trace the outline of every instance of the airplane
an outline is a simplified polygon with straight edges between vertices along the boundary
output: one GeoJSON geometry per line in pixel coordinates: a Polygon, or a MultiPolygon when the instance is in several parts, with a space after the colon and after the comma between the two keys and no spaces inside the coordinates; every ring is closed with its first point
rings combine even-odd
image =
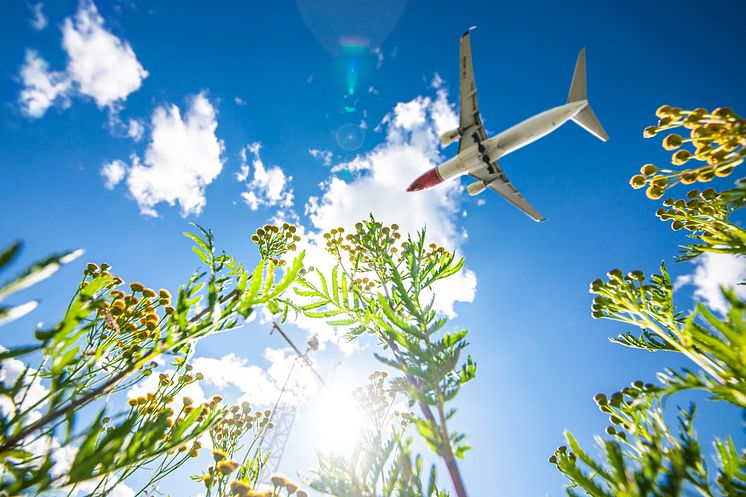
{"type": "Polygon", "coordinates": [[[456,156],[421,175],[410,184],[406,191],[412,192],[431,188],[451,179],[467,174],[476,180],[467,186],[467,192],[473,196],[489,188],[495,191],[534,220],[540,222],[546,220],[524,198],[509,180],[498,163],[498,159],[550,133],[566,122],[572,120],[602,141],[608,141],[608,136],[590,107],[586,93],[585,49],[581,50],[577,60],[569,94],[566,103],[538,114],[488,139],[479,112],[471,55],[470,38],[471,27],[462,35],[460,43],[460,114],[459,127],[443,134],[440,139],[444,148],[458,139],[460,145],[456,156]]]}

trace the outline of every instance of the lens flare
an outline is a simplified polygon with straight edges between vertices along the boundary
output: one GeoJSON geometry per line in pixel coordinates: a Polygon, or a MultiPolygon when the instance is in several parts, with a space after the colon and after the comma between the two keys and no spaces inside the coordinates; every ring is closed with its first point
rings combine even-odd
{"type": "Polygon", "coordinates": [[[370,41],[364,37],[356,36],[344,36],[339,39],[340,52],[344,67],[346,90],[347,96],[353,96],[357,93],[357,89],[361,74],[365,69],[369,56],[370,41]]]}
{"type": "Polygon", "coordinates": [[[358,149],[364,144],[365,138],[365,130],[360,125],[348,123],[341,126],[336,133],[336,140],[338,145],[343,149],[347,151],[353,151],[358,149]]]}

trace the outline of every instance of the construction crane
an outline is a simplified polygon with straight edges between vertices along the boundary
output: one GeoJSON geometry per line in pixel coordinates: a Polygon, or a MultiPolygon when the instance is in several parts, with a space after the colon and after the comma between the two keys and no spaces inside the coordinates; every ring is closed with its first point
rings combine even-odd
{"type": "Polygon", "coordinates": [[[271,334],[277,331],[296,353],[295,358],[270,416],[270,421],[274,426],[268,436],[264,438],[260,446],[261,453],[269,455],[259,475],[259,481],[266,482],[272,472],[277,472],[285,450],[290,433],[295,420],[298,408],[297,403],[288,401],[288,394],[297,390],[298,377],[294,377],[296,366],[300,364],[300,368],[306,367],[314,374],[322,386],[326,387],[326,383],[321,375],[317,372],[307,353],[318,349],[318,338],[314,335],[308,340],[306,349],[303,353],[286,334],[277,323],[273,322],[271,334]],[[292,384],[291,379],[295,380],[292,384]]]}

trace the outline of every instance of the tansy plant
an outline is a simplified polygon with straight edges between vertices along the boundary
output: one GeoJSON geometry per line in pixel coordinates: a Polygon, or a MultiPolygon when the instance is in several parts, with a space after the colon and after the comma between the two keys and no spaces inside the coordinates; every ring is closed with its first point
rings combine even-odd
{"type": "MultiPolygon", "coordinates": [[[[464,497],[466,492],[457,462],[469,448],[464,442],[465,435],[449,429],[448,422],[456,413],[451,404],[461,386],[475,376],[476,366],[470,356],[462,360],[461,353],[466,346],[466,330],[446,331],[448,320],[438,316],[434,308],[433,284],[458,273],[464,261],[442,247],[427,243],[424,230],[413,236],[402,237],[398,225],[384,225],[372,218],[356,223],[353,232],[346,234],[344,228],[336,228],[324,234],[327,250],[337,260],[334,266],[326,275],[318,270],[308,272],[296,283],[295,292],[301,301],[296,305],[308,317],[324,319],[329,325],[348,328],[347,336],[351,341],[365,334],[375,336],[380,346],[379,360],[402,373],[398,382],[413,406],[417,405],[418,414],[407,418],[433,452],[442,459],[448,471],[456,495],[464,497]]],[[[393,475],[401,480],[401,484],[389,481],[383,495],[418,495],[429,496],[438,494],[433,473],[432,485],[412,482],[421,475],[419,465],[411,465],[410,470],[393,475]]],[[[407,443],[401,441],[398,445],[401,457],[409,457],[407,443]]],[[[348,487],[347,492],[354,494],[353,487],[348,487]]]]}
{"type": "Polygon", "coordinates": [[[410,428],[416,417],[411,412],[396,410],[396,398],[402,394],[403,382],[399,379],[386,383],[388,374],[384,371],[376,371],[370,375],[368,384],[357,389],[355,394],[362,423],[362,429],[349,459],[337,454],[319,454],[319,468],[315,471],[310,485],[317,490],[338,497],[373,497],[380,496],[391,497],[434,496],[438,497],[447,495],[445,491],[438,490],[435,469],[431,467],[427,475],[423,475],[423,461],[420,455],[413,456],[411,448],[413,441],[410,428]]]}
{"type": "Polygon", "coordinates": [[[710,112],[702,108],[689,111],[664,105],[657,110],[656,114],[659,118],[658,125],[645,128],[644,135],[647,139],[672,130],[689,129],[689,137],[683,137],[675,133],[668,134],[663,141],[663,146],[666,150],[673,151],[671,161],[674,166],[690,165],[682,169],[659,168],[652,164],[647,164],[641,168],[640,174],[633,176],[630,181],[632,188],[642,188],[647,186],[646,195],[652,199],[660,199],[667,189],[680,183],[686,185],[698,182],[710,182],[716,177],[725,177],[730,175],[738,165],[742,164],[746,155],[746,121],[738,116],[730,108],[718,108],[710,112]]]}
{"type": "MultiPolygon", "coordinates": [[[[194,250],[203,264],[173,298],[168,290],[153,290],[139,283],[125,283],[108,264],[88,264],[61,320],[56,325],[36,328],[33,344],[0,351],[0,496],[32,495],[49,489],[80,490],[92,495],[105,495],[140,468],[151,470],[151,476],[139,496],[200,451],[199,437],[209,432],[217,449],[232,453],[237,446],[225,444],[239,433],[254,429],[254,437],[261,437],[269,429],[264,412],[260,417],[221,403],[219,397],[198,405],[186,396],[181,401],[174,400],[186,386],[201,379],[187,362],[198,339],[234,328],[259,305],[268,305],[279,312],[278,299],[297,277],[302,263],[302,254],[286,266],[282,257],[297,243],[294,226],[265,226],[251,238],[259,246],[260,260],[250,271],[234,258],[217,252],[212,232],[202,229],[186,235],[194,241],[194,250]],[[113,394],[124,391],[153,374],[158,374],[157,388],[146,395],[130,399],[127,405],[117,407],[113,394]],[[158,373],[158,364],[165,359],[172,368],[158,373]]],[[[0,287],[0,321],[6,323],[30,311],[36,302],[4,305],[5,299],[53,273],[60,264],[72,261],[79,252],[56,255],[34,265],[0,287]]],[[[16,242],[0,254],[0,270],[6,270],[21,248],[16,242]]],[[[248,458],[240,468],[239,477],[252,479],[258,459],[248,458]]],[[[223,496],[228,494],[227,487],[220,487],[223,496]]]]}
{"type": "Polygon", "coordinates": [[[193,476],[193,479],[204,483],[204,497],[277,497],[294,494],[298,497],[308,497],[307,492],[283,475],[270,475],[271,488],[260,489],[258,478],[267,460],[267,454],[262,454],[259,447],[262,440],[273,427],[270,410],[252,412],[249,402],[244,402],[239,405],[231,406],[226,416],[209,430],[214,464],[210,465],[202,474],[193,476]]]}
{"type": "MultiPolygon", "coordinates": [[[[601,411],[609,416],[609,427],[596,439],[602,455],[599,459],[583,448],[571,433],[566,433],[567,445],[559,447],[549,459],[569,480],[568,494],[602,497],[746,495],[746,449],[737,446],[731,437],[714,440],[714,459],[707,455],[694,430],[695,405],[678,411],[676,428],[670,426],[663,408],[664,401],[683,391],[702,390],[713,400],[725,401],[739,408],[746,408],[746,304],[732,288],[723,288],[722,292],[728,304],[728,311],[721,316],[700,302],[690,311],[681,310],[674,305],[674,288],[666,268],[663,264],[659,273],[646,278],[641,271],[622,272],[616,269],[591,284],[590,291],[596,295],[592,307],[593,317],[614,320],[637,328],[639,333],[625,332],[611,341],[628,347],[656,352],[665,351],[681,354],[691,361],[691,367],[679,370],[665,368],[654,383],[638,381],[610,395],[598,394],[594,399],[601,411]]],[[[646,129],[645,136],[652,136],[661,131],[682,126],[692,129],[691,140],[669,135],[664,142],[665,149],[676,149],[684,142],[691,142],[696,148],[694,155],[682,149],[674,154],[674,164],[692,160],[706,163],[685,171],[659,170],[650,165],[643,167],[643,175],[632,177],[632,187],[641,187],[650,182],[648,197],[657,198],[677,183],[686,184],[728,175],[743,161],[746,130],[744,122],[728,109],[684,111],[665,106],[658,110],[660,126],[646,129]]],[[[739,181],[734,188],[719,192],[712,189],[691,191],[684,200],[667,199],[657,216],[671,222],[674,230],[685,228],[698,243],[684,246],[681,258],[692,259],[706,252],[724,253],[742,257],[746,254],[746,233],[729,218],[744,204],[746,185],[739,181]]]]}

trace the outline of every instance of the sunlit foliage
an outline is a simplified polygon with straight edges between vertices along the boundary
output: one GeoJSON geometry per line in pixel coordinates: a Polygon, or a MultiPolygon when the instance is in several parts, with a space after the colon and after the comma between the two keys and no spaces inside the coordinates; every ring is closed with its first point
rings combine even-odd
{"type": "MultiPolygon", "coordinates": [[[[127,284],[106,264],[88,263],[62,319],[55,325],[35,329],[35,344],[0,351],[4,374],[0,389],[0,494],[9,496],[33,494],[49,489],[61,489],[74,493],[78,487],[90,495],[104,496],[138,470],[150,471],[150,478],[137,496],[155,487],[157,482],[200,453],[202,436],[210,434],[217,449],[231,455],[239,449],[236,440],[253,429],[254,443],[270,429],[266,412],[255,416],[239,408],[223,406],[219,397],[200,404],[187,397],[175,400],[186,387],[202,378],[193,372],[188,360],[198,339],[235,328],[260,304],[279,306],[277,300],[296,278],[303,262],[301,253],[278,279],[279,259],[297,239],[285,236],[282,242],[271,240],[269,249],[259,240],[261,260],[249,272],[235,259],[217,251],[212,232],[199,228],[197,233],[185,233],[195,244],[193,249],[203,264],[173,298],[167,289],[151,290],[138,282],[127,284]],[[110,395],[125,391],[153,374],[158,374],[157,388],[143,396],[130,399],[127,406],[114,406],[110,395]],[[170,369],[158,373],[159,363],[170,362],[170,369]],[[18,372],[11,378],[7,372],[14,369],[18,372]]],[[[78,251],[55,256],[38,263],[0,287],[1,300],[52,274],[59,265],[73,260],[78,251]]],[[[261,457],[254,451],[236,469],[239,479],[248,479],[255,486],[261,457]]],[[[5,323],[31,310],[29,303],[0,308],[0,317],[5,323]]],[[[0,271],[9,266],[21,246],[15,243],[0,255],[0,271]]],[[[224,496],[223,480],[215,480],[224,496]]]]}
{"type": "MultiPolygon", "coordinates": [[[[330,325],[348,328],[347,337],[353,340],[365,334],[376,337],[381,349],[376,358],[402,373],[397,382],[413,406],[417,405],[420,414],[408,416],[407,423],[413,425],[432,451],[444,461],[457,495],[465,497],[466,493],[456,459],[463,457],[469,446],[464,443],[465,434],[452,431],[447,424],[456,411],[448,406],[458,393],[461,386],[475,376],[476,366],[471,357],[461,360],[461,353],[466,346],[467,330],[445,331],[448,320],[436,314],[433,284],[457,273],[463,267],[463,259],[456,258],[454,253],[426,241],[425,230],[404,239],[397,225],[384,225],[372,218],[356,224],[353,232],[346,234],[343,228],[335,228],[324,234],[327,251],[337,259],[334,266],[326,275],[318,270],[305,274],[294,290],[303,301],[298,304],[299,310],[309,317],[323,319],[330,325]]],[[[432,484],[420,482],[422,461],[417,457],[409,465],[409,470],[402,469],[403,459],[410,460],[410,440],[399,435],[377,449],[370,447],[368,451],[383,450],[377,462],[381,468],[389,459],[398,469],[398,483],[390,481],[380,490],[385,495],[440,495],[435,484],[434,468],[430,474],[432,484]],[[395,448],[398,452],[396,458],[391,455],[395,448]]],[[[358,487],[334,488],[341,495],[354,495],[358,487]]],[[[322,468],[331,471],[330,462],[322,460],[322,468]]],[[[375,486],[367,486],[367,490],[374,496],[375,486]]],[[[348,467],[353,471],[354,461],[348,467]]]]}
{"type": "MultiPolygon", "coordinates": [[[[721,289],[730,309],[723,315],[718,315],[701,302],[690,311],[679,310],[674,303],[674,287],[665,266],[661,264],[660,273],[647,277],[640,271],[623,272],[616,269],[591,284],[593,317],[617,321],[639,329],[639,334],[626,332],[611,340],[625,346],[654,352],[665,351],[682,354],[692,362],[693,369],[665,369],[657,375],[657,384],[638,381],[610,395],[599,394],[594,398],[600,410],[610,417],[605,437],[597,436],[597,443],[601,451],[600,459],[585,450],[571,433],[566,433],[567,446],[560,446],[549,459],[570,481],[567,494],[602,497],[746,495],[746,449],[737,447],[731,437],[714,440],[714,460],[710,460],[694,429],[695,405],[677,411],[678,427],[668,425],[664,402],[683,390],[703,390],[713,398],[746,409],[746,304],[731,287],[721,289]]],[[[658,110],[659,126],[645,129],[645,136],[655,136],[658,132],[682,126],[692,129],[690,140],[670,134],[663,143],[666,150],[675,150],[687,141],[697,147],[694,154],[682,149],[674,153],[673,162],[678,165],[691,160],[706,162],[696,168],[683,171],[662,170],[647,164],[631,181],[633,187],[640,188],[648,184],[648,197],[656,199],[674,185],[709,181],[716,176],[727,176],[743,161],[746,132],[745,122],[728,109],[684,111],[665,106],[658,110]]],[[[720,192],[711,189],[690,191],[684,200],[667,199],[657,214],[663,221],[671,221],[673,230],[685,229],[698,243],[684,246],[680,259],[693,259],[705,252],[746,256],[746,232],[730,220],[730,216],[745,203],[746,185],[739,181],[733,189],[720,192]]]]}

